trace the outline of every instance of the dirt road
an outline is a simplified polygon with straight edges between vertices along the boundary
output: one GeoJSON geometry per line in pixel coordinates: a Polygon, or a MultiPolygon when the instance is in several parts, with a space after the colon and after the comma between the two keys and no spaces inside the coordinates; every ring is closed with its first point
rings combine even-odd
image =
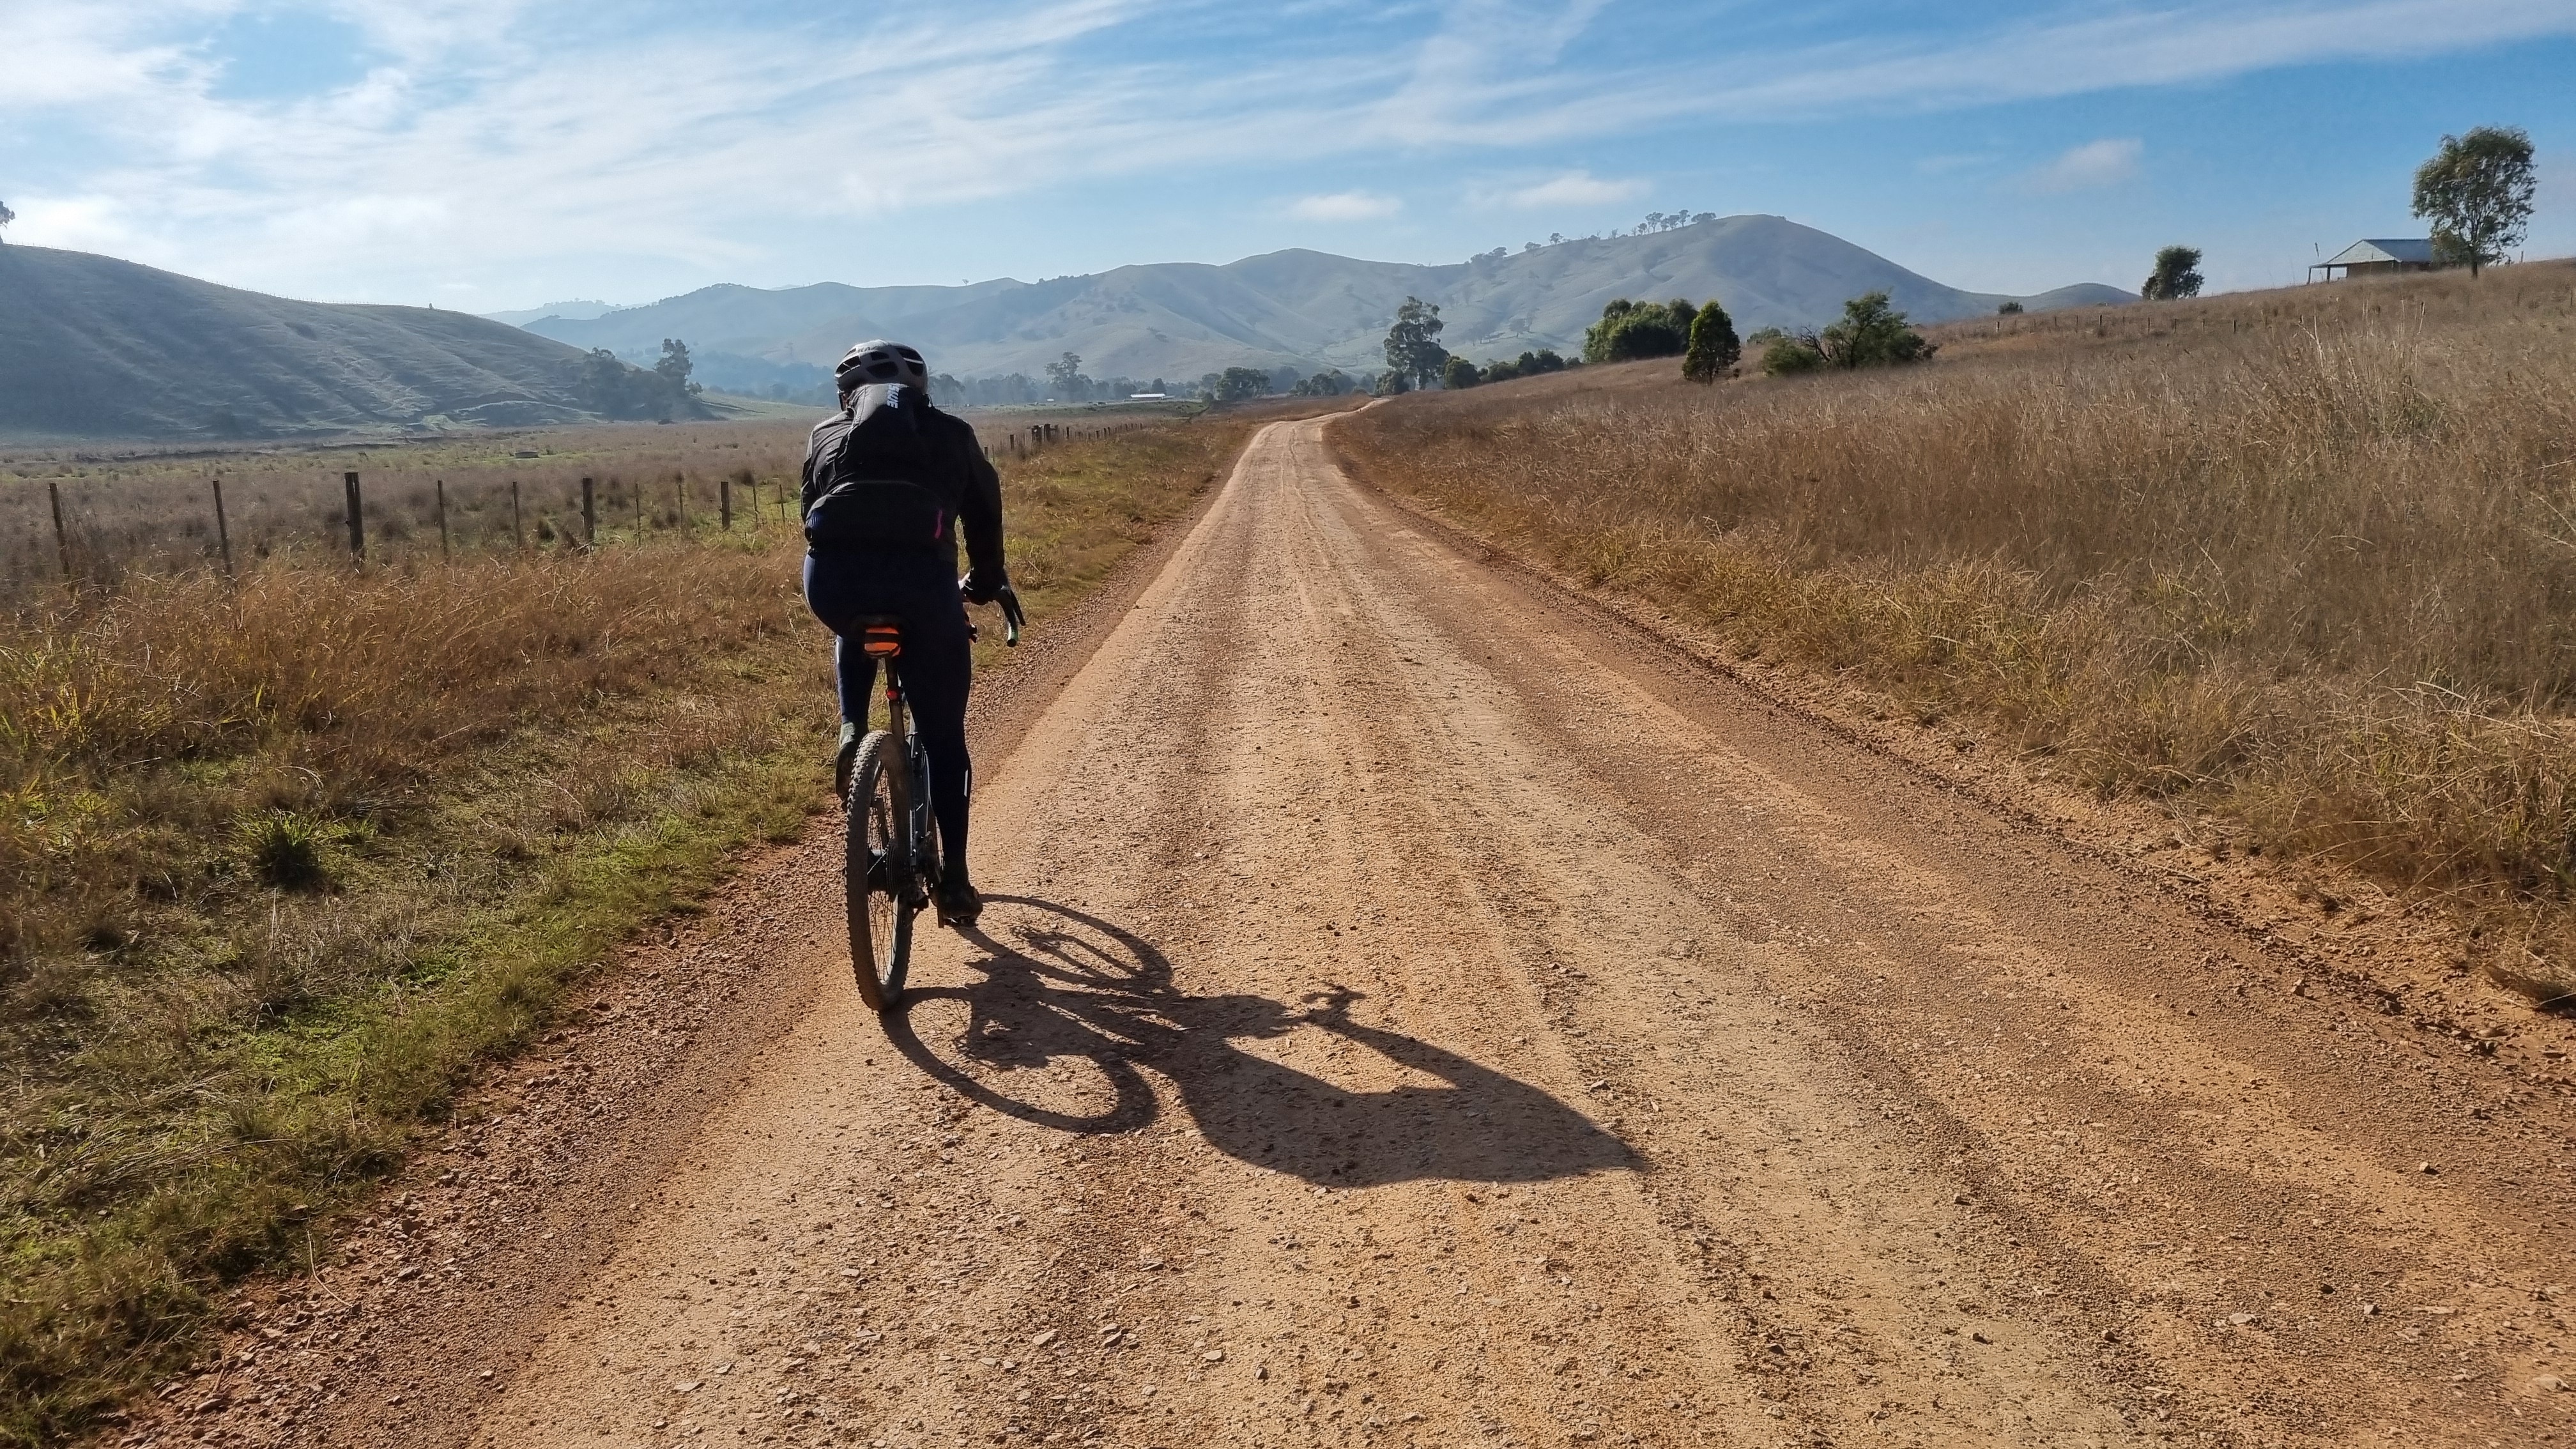
{"type": "Polygon", "coordinates": [[[848,989],[827,855],[788,854],[672,957],[797,986],[763,1028],[723,1038],[724,994],[704,1001],[681,1106],[631,1110],[657,1071],[602,1076],[568,1055],[511,1104],[517,1117],[626,1125],[553,1128],[562,1192],[513,1195],[512,1148],[478,1139],[357,1245],[328,1294],[286,1294],[219,1418],[233,1438],[390,1445],[1733,1445],[2524,1444],[2576,1435],[2564,1282],[2573,1281],[2569,1100],[2469,1045],[2424,1034],[2351,976],[2298,984],[2280,955],[2129,869],[1974,803],[1451,543],[1338,475],[1312,421],[1273,425],[1112,633],[978,789],[977,874],[994,900],[978,933],[931,937],[909,1012],[880,1026],[848,989]],[[647,1174],[582,1176],[615,1133],[670,1136],[647,1174]]]}

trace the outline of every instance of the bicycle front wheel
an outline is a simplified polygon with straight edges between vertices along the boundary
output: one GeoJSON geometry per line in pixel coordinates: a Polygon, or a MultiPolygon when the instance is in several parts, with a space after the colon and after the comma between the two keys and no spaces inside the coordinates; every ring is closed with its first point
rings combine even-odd
{"type": "Polygon", "coordinates": [[[882,729],[864,737],[854,763],[848,800],[845,881],[850,948],[855,979],[862,998],[873,1009],[884,1013],[898,1000],[908,966],[913,920],[924,894],[916,874],[911,805],[912,785],[899,741],[882,729]]]}

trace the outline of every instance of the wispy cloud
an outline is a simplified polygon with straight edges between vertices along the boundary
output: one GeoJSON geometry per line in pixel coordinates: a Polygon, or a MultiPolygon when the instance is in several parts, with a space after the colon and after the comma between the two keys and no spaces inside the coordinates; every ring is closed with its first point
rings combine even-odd
{"type": "Polygon", "coordinates": [[[1529,184],[1478,188],[1470,192],[1471,203],[1483,206],[1527,210],[1587,208],[1622,203],[1641,197],[1649,190],[1649,183],[1640,179],[1613,179],[1596,177],[1587,170],[1575,170],[1529,184]]]}
{"type": "Polygon", "coordinates": [[[2143,142],[2130,137],[2098,140],[2072,147],[2031,173],[2027,179],[2031,188],[2048,194],[2111,186],[2135,177],[2143,154],[2143,142]]]}
{"type": "MultiPolygon", "coordinates": [[[[1604,26],[1604,0],[1306,0],[1269,12],[1199,0],[982,0],[969,23],[916,10],[812,11],[755,0],[719,14],[662,2],[600,10],[501,0],[0,0],[0,162],[24,242],[100,247],[246,285],[324,296],[416,297],[465,277],[545,289],[819,268],[836,238],[933,210],[1140,175],[1184,177],[1307,167],[1364,151],[1455,171],[1459,156],[1564,164],[1546,148],[1700,119],[1752,123],[1958,107],[2183,82],[2327,60],[2402,58],[2576,31],[2571,0],[2179,0],[2090,14],[2056,5],[1844,39],[1848,18],[1750,28],[1721,22],[1734,11],[1676,4],[1604,26]],[[236,16],[316,14],[363,37],[360,78],[301,94],[231,95],[217,33],[236,16]]],[[[1645,184],[1570,169],[1467,192],[1480,207],[1576,209],[1639,199],[1645,184]]],[[[1387,216],[1391,194],[1316,189],[1287,208],[1307,220],[1387,216]]],[[[2100,184],[2139,156],[2079,147],[2048,169],[2063,185],[2100,184]]]]}
{"type": "Polygon", "coordinates": [[[1403,207],[1399,198],[1363,191],[1348,191],[1300,197],[1287,207],[1288,215],[1304,221],[1340,222],[1382,219],[1397,214],[1403,207]]]}

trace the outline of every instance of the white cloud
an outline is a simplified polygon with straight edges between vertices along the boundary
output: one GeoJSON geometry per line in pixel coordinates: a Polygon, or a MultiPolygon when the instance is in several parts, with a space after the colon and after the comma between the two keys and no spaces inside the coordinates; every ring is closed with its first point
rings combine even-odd
{"type": "Polygon", "coordinates": [[[1398,198],[1361,191],[1304,196],[1292,203],[1287,209],[1290,216],[1302,220],[1329,222],[1373,220],[1393,216],[1402,209],[1402,202],[1398,198]]]}
{"type": "MultiPolygon", "coordinates": [[[[1760,122],[1956,107],[2211,79],[2321,60],[2398,60],[2576,32],[2576,3],[2558,0],[2158,0],[2158,7],[1970,19],[1941,32],[1710,45],[1685,16],[1648,58],[1612,63],[1591,46],[1606,0],[1301,0],[1283,9],[1102,0],[984,0],[970,25],[917,9],[735,10],[653,4],[615,13],[515,0],[0,0],[0,165],[21,218],[12,240],[104,248],[227,282],[312,296],[400,299],[463,278],[535,297],[817,271],[872,220],[1126,175],[1184,178],[1387,151],[1423,158],[1522,152],[1697,118],[1760,122]],[[229,17],[300,6],[352,25],[367,38],[364,77],[302,98],[229,98],[211,37],[229,17]]],[[[1470,203],[1512,209],[1595,208],[1639,199],[1646,184],[1577,170],[1469,191],[1470,203]]],[[[2043,169],[2059,185],[2102,184],[2140,161],[2135,142],[2095,142],[2043,169]]],[[[1393,198],[1349,191],[1291,201],[1290,215],[1348,221],[1393,198]]],[[[2568,190],[2558,161],[2545,198],[2563,208],[2568,190]]]]}
{"type": "Polygon", "coordinates": [[[1470,194],[1472,203],[1521,210],[1564,209],[1612,205],[1636,199],[1646,193],[1650,185],[1642,179],[1611,179],[1595,177],[1587,170],[1573,170],[1533,184],[1496,188],[1482,188],[1470,194]]]}
{"type": "Polygon", "coordinates": [[[2115,185],[2136,175],[2144,144],[2134,137],[2099,140],[2072,147],[2029,175],[2029,184],[2037,191],[2057,193],[2115,185]]]}

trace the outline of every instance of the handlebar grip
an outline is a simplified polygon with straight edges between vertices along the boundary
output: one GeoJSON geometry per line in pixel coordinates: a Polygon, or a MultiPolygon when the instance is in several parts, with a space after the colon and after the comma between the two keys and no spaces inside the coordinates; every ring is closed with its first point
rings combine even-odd
{"type": "Polygon", "coordinates": [[[1013,588],[1006,583],[997,592],[997,600],[1002,608],[1005,624],[1005,642],[1007,647],[1016,647],[1025,621],[1024,611],[1013,588]]]}

